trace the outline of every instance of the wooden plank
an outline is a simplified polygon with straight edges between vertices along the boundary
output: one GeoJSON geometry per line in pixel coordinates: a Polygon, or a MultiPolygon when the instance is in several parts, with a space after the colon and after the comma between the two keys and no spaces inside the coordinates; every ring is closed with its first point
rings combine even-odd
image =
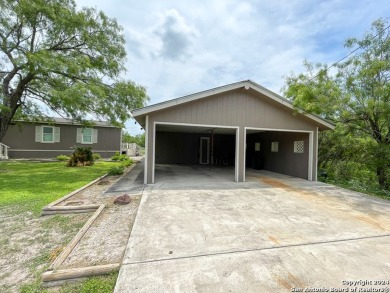
{"type": "Polygon", "coordinates": [[[60,203],[77,193],[83,190],[93,184],[106,177],[109,174],[106,174],[94,180],[80,188],[70,193],[59,199],[55,201],[54,201],[45,207],[51,207],[56,205],[60,203]]]}
{"type": "Polygon", "coordinates": [[[120,268],[120,263],[116,263],[112,264],[102,265],[79,268],[66,269],[53,271],[48,271],[42,274],[42,282],[51,282],[56,281],[73,279],[108,274],[117,270],[120,268]]]}
{"type": "Polygon", "coordinates": [[[53,270],[58,268],[69,255],[76,245],[87,231],[92,224],[100,214],[103,210],[105,207],[105,205],[101,205],[98,209],[88,220],[80,230],[71,241],[60,254],[51,265],[48,270],[53,270]]]}
{"type": "Polygon", "coordinates": [[[76,205],[72,206],[60,206],[44,207],[43,210],[44,211],[69,210],[87,209],[97,209],[101,206],[99,205],[76,205]]]}
{"type": "Polygon", "coordinates": [[[86,213],[90,213],[94,211],[95,210],[90,209],[86,209],[86,210],[81,209],[79,210],[64,210],[44,211],[41,214],[41,216],[55,215],[60,214],[73,214],[86,213]]]}

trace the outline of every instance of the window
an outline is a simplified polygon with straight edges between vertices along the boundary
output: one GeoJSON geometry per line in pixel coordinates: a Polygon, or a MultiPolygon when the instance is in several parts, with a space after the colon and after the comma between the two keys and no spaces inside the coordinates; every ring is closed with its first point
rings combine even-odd
{"type": "Polygon", "coordinates": [[[256,142],[255,145],[255,151],[260,151],[260,142],[256,142]]]}
{"type": "Polygon", "coordinates": [[[42,142],[53,142],[54,140],[54,131],[53,127],[45,126],[43,126],[42,129],[42,142]]]}
{"type": "Polygon", "coordinates": [[[77,143],[86,144],[90,144],[97,143],[97,137],[98,131],[97,129],[89,128],[77,128],[77,137],[76,141],[77,143]]]}
{"type": "Polygon", "coordinates": [[[271,152],[278,152],[278,142],[272,142],[271,145],[271,152]]]}
{"type": "Polygon", "coordinates": [[[35,135],[35,142],[46,143],[51,143],[60,142],[60,129],[59,127],[49,126],[36,126],[35,135]]]}
{"type": "Polygon", "coordinates": [[[304,141],[294,141],[294,153],[304,153],[304,141]]]}
{"type": "Polygon", "coordinates": [[[92,129],[90,128],[86,128],[82,130],[82,143],[92,143],[92,129]]]}

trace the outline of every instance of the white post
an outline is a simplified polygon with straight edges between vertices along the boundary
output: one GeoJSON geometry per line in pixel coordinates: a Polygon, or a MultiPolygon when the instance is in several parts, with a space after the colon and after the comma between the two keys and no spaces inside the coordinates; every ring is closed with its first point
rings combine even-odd
{"type": "Polygon", "coordinates": [[[4,146],[4,155],[5,159],[8,159],[8,147],[6,146],[4,146]]]}

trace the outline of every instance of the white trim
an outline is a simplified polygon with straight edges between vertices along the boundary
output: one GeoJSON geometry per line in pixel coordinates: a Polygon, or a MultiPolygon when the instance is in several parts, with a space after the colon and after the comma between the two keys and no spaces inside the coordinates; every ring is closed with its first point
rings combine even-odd
{"type": "Polygon", "coordinates": [[[261,128],[249,127],[245,127],[245,129],[250,130],[255,130],[272,131],[289,132],[305,133],[309,133],[314,131],[307,130],[303,130],[287,129],[268,128],[261,128]]]}
{"type": "Polygon", "coordinates": [[[155,125],[159,124],[162,125],[167,125],[184,126],[200,127],[215,128],[233,129],[235,129],[240,128],[237,126],[229,126],[217,125],[199,124],[184,123],[166,122],[154,122],[155,125]]]}
{"type": "MultiPolygon", "coordinates": [[[[316,175],[314,179],[314,181],[318,181],[318,154],[319,156],[318,152],[319,144],[318,146],[318,141],[319,131],[317,126],[316,135],[316,157],[315,161],[316,175]]],[[[313,157],[314,159],[314,156],[313,157]]]]}
{"type": "Polygon", "coordinates": [[[199,151],[200,153],[199,160],[199,164],[206,165],[210,164],[210,137],[200,137],[200,147],[199,151]],[[203,163],[202,160],[203,151],[202,150],[202,140],[206,140],[207,142],[207,158],[206,163],[203,163]]]}
{"type": "Polygon", "coordinates": [[[313,181],[313,155],[314,137],[314,133],[313,131],[309,133],[309,154],[308,178],[309,181],[313,181]]]}
{"type": "Polygon", "coordinates": [[[152,183],[155,183],[155,153],[156,137],[156,125],[157,124],[153,123],[153,148],[152,165],[152,183]]]}
{"type": "Polygon", "coordinates": [[[243,168],[243,182],[246,182],[246,155],[247,147],[246,143],[247,133],[247,127],[244,127],[244,134],[243,141],[244,151],[243,168]]]}
{"type": "MultiPolygon", "coordinates": [[[[153,133],[154,137],[153,146],[153,151],[152,158],[153,162],[152,169],[153,182],[154,184],[155,162],[155,142],[156,126],[159,125],[167,125],[184,126],[199,127],[216,128],[231,129],[235,129],[236,131],[236,146],[235,169],[235,181],[238,182],[239,154],[239,142],[238,144],[239,136],[239,126],[226,126],[218,125],[196,124],[183,123],[165,122],[154,122],[153,125],[153,133]]],[[[147,114],[145,121],[145,132],[146,132],[147,126],[149,123],[148,115],[147,114]]],[[[147,140],[147,134],[145,137],[145,148],[146,150],[147,140]]],[[[147,155],[147,151],[145,151],[146,155],[145,156],[145,164],[146,166],[147,155]]],[[[145,169],[145,173],[146,175],[146,171],[145,169]]]]}
{"type": "Polygon", "coordinates": [[[147,115],[145,119],[145,153],[144,170],[144,184],[147,184],[148,166],[148,157],[149,145],[149,141],[148,136],[149,138],[149,116],[147,115]]]}
{"type": "Polygon", "coordinates": [[[239,182],[239,152],[240,148],[239,139],[239,126],[236,130],[236,144],[235,165],[235,182],[239,182]]]}
{"type": "MultiPolygon", "coordinates": [[[[308,164],[308,180],[312,182],[313,174],[312,175],[313,168],[312,170],[313,164],[313,146],[314,142],[313,131],[305,130],[280,129],[264,128],[244,127],[245,131],[244,132],[244,145],[246,145],[247,130],[255,130],[270,131],[287,132],[304,133],[308,133],[309,135],[309,145],[308,164]]],[[[244,152],[244,157],[243,176],[243,180],[245,183],[246,156],[246,149],[244,152]]],[[[317,129],[318,131],[318,126],[317,129]]]]}
{"type": "Polygon", "coordinates": [[[331,129],[334,129],[335,126],[321,118],[315,116],[311,114],[307,114],[300,110],[295,108],[290,102],[281,96],[273,92],[250,80],[246,80],[212,89],[189,95],[157,104],[134,110],[132,113],[133,117],[139,116],[146,115],[150,113],[193,101],[208,97],[209,96],[218,94],[242,88],[251,89],[266,96],[275,101],[301,114],[314,121],[331,129]]]}

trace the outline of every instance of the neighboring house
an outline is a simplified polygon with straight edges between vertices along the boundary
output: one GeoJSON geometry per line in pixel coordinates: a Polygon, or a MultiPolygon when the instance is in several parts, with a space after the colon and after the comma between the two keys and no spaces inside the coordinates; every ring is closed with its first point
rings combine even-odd
{"type": "Polygon", "coordinates": [[[68,119],[54,118],[54,122],[49,122],[35,123],[19,121],[9,126],[2,143],[8,146],[8,156],[10,159],[15,158],[54,158],[59,155],[70,155],[73,151],[73,146],[84,146],[91,147],[95,153],[99,153],[102,157],[107,158],[112,156],[117,152],[121,152],[121,141],[122,133],[121,128],[115,127],[106,122],[97,121],[93,123],[94,127],[85,127],[68,119]]]}
{"type": "Polygon", "coordinates": [[[236,182],[245,182],[245,168],[263,169],[315,181],[317,177],[318,131],[333,129],[334,125],[327,121],[314,115],[298,113],[288,100],[249,80],[220,87],[138,109],[132,112],[133,116],[145,130],[146,147],[145,160],[145,172],[144,183],[155,183],[155,164],[170,164],[233,165],[232,171],[236,182]]]}

